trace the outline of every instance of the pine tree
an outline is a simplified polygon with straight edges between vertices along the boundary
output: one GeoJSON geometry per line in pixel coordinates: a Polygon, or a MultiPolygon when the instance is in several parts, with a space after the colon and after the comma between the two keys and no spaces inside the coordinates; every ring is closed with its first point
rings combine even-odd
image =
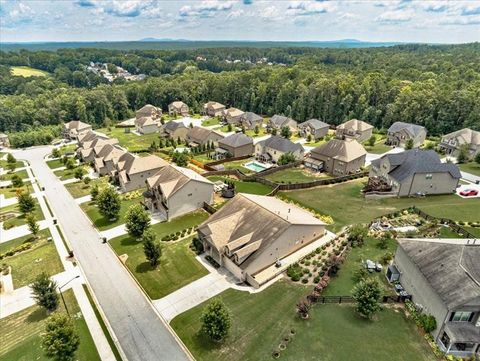
{"type": "Polygon", "coordinates": [[[156,235],[151,229],[147,229],[144,233],[142,237],[144,253],[146,258],[152,267],[155,268],[159,263],[161,255],[161,247],[156,239],[156,235]]]}
{"type": "Polygon", "coordinates": [[[46,273],[42,273],[37,276],[35,280],[30,287],[32,289],[33,297],[37,305],[38,305],[44,308],[48,311],[54,311],[58,306],[58,295],[56,291],[57,286],[56,282],[50,279],[46,273]]]}

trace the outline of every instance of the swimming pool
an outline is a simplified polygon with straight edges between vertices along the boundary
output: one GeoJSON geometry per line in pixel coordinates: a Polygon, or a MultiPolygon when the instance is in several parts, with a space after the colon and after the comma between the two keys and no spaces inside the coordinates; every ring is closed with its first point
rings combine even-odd
{"type": "Polygon", "coordinates": [[[269,168],[255,161],[253,161],[245,164],[244,163],[244,167],[249,169],[255,172],[260,172],[269,168]]]}

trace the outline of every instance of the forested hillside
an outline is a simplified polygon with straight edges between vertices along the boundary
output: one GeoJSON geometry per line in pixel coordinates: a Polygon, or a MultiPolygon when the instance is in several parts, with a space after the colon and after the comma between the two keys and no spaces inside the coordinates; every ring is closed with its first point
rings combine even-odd
{"type": "Polygon", "coordinates": [[[314,117],[329,123],[337,124],[349,118],[356,117],[371,123],[378,128],[387,127],[394,121],[404,121],[425,125],[431,134],[441,134],[464,127],[480,129],[480,44],[442,46],[407,45],[384,48],[352,49],[276,48],[225,48],[169,51],[159,50],[140,50],[132,51],[93,49],[65,49],[54,52],[42,51],[0,52],[0,131],[15,131],[27,129],[32,125],[51,125],[74,119],[78,119],[98,125],[127,118],[134,114],[134,110],[149,102],[165,109],[172,100],[181,99],[197,112],[205,101],[212,100],[268,116],[279,112],[301,121],[314,117]],[[90,61],[111,63],[123,67],[133,73],[145,73],[149,78],[140,82],[116,81],[111,85],[101,77],[87,71],[85,67],[90,61]],[[13,65],[24,65],[51,72],[51,77],[27,78],[12,76],[8,67],[13,65]]]}

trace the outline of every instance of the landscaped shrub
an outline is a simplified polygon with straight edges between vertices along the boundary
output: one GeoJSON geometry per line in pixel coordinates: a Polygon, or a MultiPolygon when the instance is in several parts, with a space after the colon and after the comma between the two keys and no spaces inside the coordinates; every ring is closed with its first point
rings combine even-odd
{"type": "Polygon", "coordinates": [[[314,283],[318,283],[320,280],[321,276],[316,276],[314,279],[314,283]]]}
{"type": "Polygon", "coordinates": [[[208,255],[208,256],[205,257],[205,258],[213,267],[217,269],[221,267],[220,266],[212,257],[208,255]]]}
{"type": "Polygon", "coordinates": [[[203,244],[198,237],[193,237],[192,242],[192,247],[195,253],[198,255],[204,252],[204,249],[203,244]]]}
{"type": "Polygon", "coordinates": [[[308,283],[308,278],[303,278],[301,282],[305,284],[308,283]]]}
{"type": "Polygon", "coordinates": [[[302,268],[298,263],[293,263],[295,264],[290,265],[287,270],[287,276],[291,278],[292,281],[299,281],[303,273],[303,269],[302,268]]]}

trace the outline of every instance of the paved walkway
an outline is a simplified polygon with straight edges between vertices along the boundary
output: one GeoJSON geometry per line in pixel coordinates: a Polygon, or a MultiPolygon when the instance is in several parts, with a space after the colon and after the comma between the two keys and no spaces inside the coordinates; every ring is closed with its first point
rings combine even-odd
{"type": "MultiPolygon", "coordinates": [[[[17,238],[25,236],[30,234],[29,230],[28,225],[22,225],[11,228],[7,230],[3,230],[3,221],[0,224],[0,243],[4,243],[17,238]]],[[[52,222],[51,220],[42,220],[38,222],[41,231],[42,230],[48,228],[52,222]]]]}
{"type": "MultiPolygon", "coordinates": [[[[155,361],[166,360],[170,361],[191,359],[187,350],[169,327],[159,315],[128,272],[110,248],[99,241],[100,235],[66,189],[44,161],[43,157],[50,152],[50,146],[43,146],[17,152],[16,157],[29,160],[38,179],[45,188],[45,194],[53,211],[56,215],[66,237],[70,241],[76,258],[98,302],[114,332],[128,360],[132,361],[136,360],[155,361]]],[[[82,298],[78,297],[80,303],[82,298]]]]}
{"type": "MultiPolygon", "coordinates": [[[[106,237],[108,241],[109,240],[123,235],[127,233],[126,226],[125,224],[121,224],[121,225],[108,229],[104,231],[100,231],[101,237],[106,237]]],[[[165,219],[161,218],[157,215],[153,215],[152,217],[151,215],[151,225],[154,225],[161,222],[165,221],[165,219]]]]}
{"type": "Polygon", "coordinates": [[[91,200],[91,195],[88,195],[83,197],[77,198],[75,198],[75,202],[80,205],[81,204],[88,202],[91,200]]]}

